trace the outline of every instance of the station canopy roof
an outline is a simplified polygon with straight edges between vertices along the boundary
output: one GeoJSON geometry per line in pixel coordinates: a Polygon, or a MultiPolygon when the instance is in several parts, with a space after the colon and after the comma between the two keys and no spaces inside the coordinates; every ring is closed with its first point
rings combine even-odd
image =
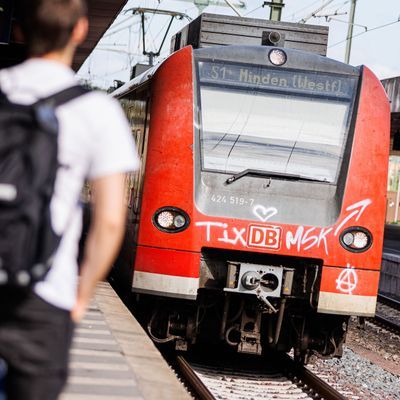
{"type": "Polygon", "coordinates": [[[127,0],[88,0],[89,16],[89,25],[90,23],[88,38],[78,50],[75,56],[73,64],[73,69],[77,71],[95,47],[100,39],[120,12],[127,0]]]}
{"type": "MultiPolygon", "coordinates": [[[[127,0],[87,0],[88,6],[88,15],[90,27],[87,39],[78,50],[73,62],[73,68],[76,72],[81,66],[85,60],[94,49],[98,42],[117,16],[125,4],[127,0]]],[[[0,44],[0,69],[20,62],[24,59],[24,46],[11,41],[11,44],[0,44]]],[[[11,7],[16,0],[9,0],[5,2],[11,7]]]]}

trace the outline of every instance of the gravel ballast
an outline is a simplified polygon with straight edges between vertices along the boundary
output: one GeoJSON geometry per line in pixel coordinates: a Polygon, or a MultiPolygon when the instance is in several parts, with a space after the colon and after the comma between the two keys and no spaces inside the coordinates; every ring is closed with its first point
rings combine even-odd
{"type": "Polygon", "coordinates": [[[330,376],[328,381],[348,398],[354,400],[366,400],[370,399],[387,400],[400,400],[400,337],[374,325],[366,322],[364,330],[358,327],[356,318],[351,320],[347,342],[344,347],[343,357],[339,359],[331,359],[327,360],[315,359],[310,363],[310,369],[326,380],[326,376],[330,376]]]}

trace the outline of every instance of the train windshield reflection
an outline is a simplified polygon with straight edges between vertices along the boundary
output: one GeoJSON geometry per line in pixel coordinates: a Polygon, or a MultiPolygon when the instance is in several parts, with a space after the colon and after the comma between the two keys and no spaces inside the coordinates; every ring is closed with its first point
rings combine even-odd
{"type": "MultiPolygon", "coordinates": [[[[342,87],[347,84],[346,94],[312,92],[300,93],[292,87],[281,87],[277,90],[268,90],[259,85],[237,85],[222,78],[218,83],[205,79],[206,74],[200,75],[200,93],[202,117],[201,149],[203,169],[233,174],[248,169],[273,172],[284,174],[294,174],[330,183],[336,183],[344,151],[355,84],[355,79],[340,78],[344,83],[338,82],[342,87]]],[[[314,83],[318,84],[322,80],[314,77],[314,83]]],[[[286,71],[285,79],[289,82],[290,77],[286,71]]],[[[276,82],[283,77],[278,76],[276,82]]]]}

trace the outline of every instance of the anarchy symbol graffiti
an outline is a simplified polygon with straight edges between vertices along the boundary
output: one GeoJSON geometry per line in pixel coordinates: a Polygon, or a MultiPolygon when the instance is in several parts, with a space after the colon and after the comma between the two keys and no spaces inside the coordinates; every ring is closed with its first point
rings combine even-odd
{"type": "Polygon", "coordinates": [[[336,280],[336,285],[337,283],[336,289],[343,293],[350,294],[356,289],[358,281],[358,277],[356,271],[348,265],[347,268],[342,271],[339,276],[336,280]]]}

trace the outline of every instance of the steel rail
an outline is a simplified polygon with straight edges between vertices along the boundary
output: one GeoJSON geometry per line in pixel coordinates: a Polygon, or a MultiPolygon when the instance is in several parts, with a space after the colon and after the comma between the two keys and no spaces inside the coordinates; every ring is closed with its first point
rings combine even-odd
{"type": "Polygon", "coordinates": [[[321,397],[327,400],[346,400],[347,398],[304,366],[295,363],[293,359],[287,355],[282,356],[283,364],[287,369],[288,373],[292,376],[295,381],[296,377],[302,383],[308,386],[310,391],[313,391],[313,395],[317,394],[321,397]]]}
{"type": "MultiPolygon", "coordinates": [[[[314,399],[317,395],[321,398],[328,400],[346,400],[347,398],[316,375],[305,367],[294,362],[292,358],[287,355],[283,355],[277,358],[279,358],[278,362],[288,378],[304,392],[314,399]]],[[[189,362],[182,356],[178,356],[176,359],[177,365],[184,379],[196,397],[201,400],[215,400],[216,398],[209,390],[206,385],[194,371],[189,362]]]]}
{"type": "Polygon", "coordinates": [[[399,335],[400,335],[400,325],[382,316],[383,315],[376,314],[374,318],[369,319],[371,322],[383,327],[399,335]]]}
{"type": "Polygon", "coordinates": [[[190,387],[194,392],[199,400],[215,400],[215,398],[201,380],[196,374],[193,370],[189,363],[181,356],[177,356],[176,360],[182,374],[185,379],[190,386],[190,387]]]}
{"type": "Polygon", "coordinates": [[[387,296],[382,294],[378,294],[378,301],[391,307],[395,309],[400,310],[400,301],[387,296]]]}

